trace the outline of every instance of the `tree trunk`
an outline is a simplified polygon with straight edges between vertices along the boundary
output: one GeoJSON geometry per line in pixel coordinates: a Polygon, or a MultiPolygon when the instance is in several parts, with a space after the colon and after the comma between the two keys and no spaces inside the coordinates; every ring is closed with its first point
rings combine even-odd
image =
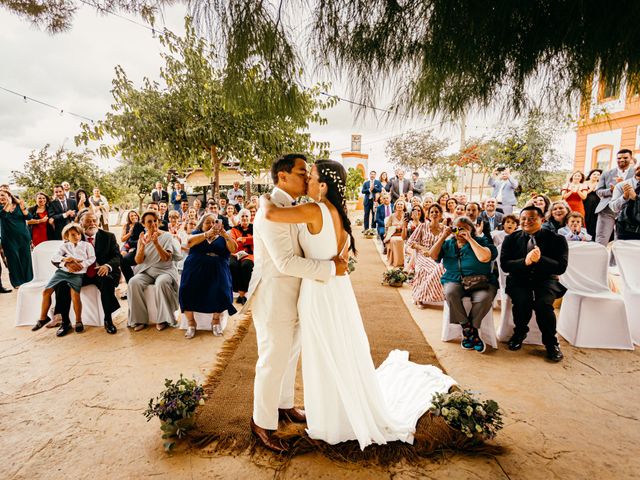
{"type": "Polygon", "coordinates": [[[470,187],[469,201],[473,201],[473,190],[474,188],[473,183],[475,171],[473,165],[471,165],[470,168],[471,172],[470,187]]]}
{"type": "Polygon", "coordinates": [[[211,159],[212,163],[213,175],[214,180],[213,181],[213,195],[219,192],[219,179],[220,163],[217,151],[217,147],[213,144],[210,148],[211,159]]]}
{"type": "Polygon", "coordinates": [[[138,210],[141,214],[143,211],[143,202],[146,195],[146,193],[144,194],[139,194],[139,210],[138,210]]]}
{"type": "Polygon", "coordinates": [[[484,189],[486,177],[487,172],[483,168],[482,175],[482,181],[481,185],[480,196],[479,201],[482,201],[484,192],[484,189]]]}

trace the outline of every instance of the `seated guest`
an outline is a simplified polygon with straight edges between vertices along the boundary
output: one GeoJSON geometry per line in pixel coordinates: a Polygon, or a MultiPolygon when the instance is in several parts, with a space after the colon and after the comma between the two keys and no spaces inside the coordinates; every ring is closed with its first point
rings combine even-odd
{"type": "Polygon", "coordinates": [[[91,204],[89,200],[89,194],[83,189],[77,189],[75,194],[72,198],[76,200],[78,211],[91,208],[91,204]]]}
{"type": "Polygon", "coordinates": [[[446,272],[441,276],[446,301],[450,311],[450,324],[461,324],[463,335],[462,348],[483,353],[487,347],[479,336],[479,330],[482,320],[492,308],[493,300],[497,292],[497,280],[492,271],[492,262],[497,256],[497,249],[486,237],[476,237],[475,224],[467,217],[458,217],[454,222],[454,228],[445,226],[442,233],[436,241],[430,251],[431,258],[442,263],[446,272]],[[470,297],[472,304],[471,312],[467,314],[463,302],[463,297],[470,297]],[[464,282],[470,280],[473,275],[477,279],[476,283],[465,287],[464,282]]]}
{"type": "MultiPolygon", "coordinates": [[[[127,214],[125,223],[122,228],[121,241],[123,244],[123,249],[126,245],[125,253],[130,249],[130,245],[127,243],[134,233],[134,227],[136,224],[140,225],[139,221],[139,217],[138,213],[134,210],[130,210],[127,214]]],[[[137,241],[137,235],[132,241],[133,246],[137,241]]],[[[141,227],[139,231],[143,231],[143,227],[141,227]]]]}
{"type": "Polygon", "coordinates": [[[178,238],[178,233],[181,228],[180,215],[177,211],[173,210],[168,213],[168,220],[167,231],[171,234],[176,238],[178,238]]]}
{"type": "Polygon", "coordinates": [[[224,197],[220,197],[217,201],[219,207],[219,211],[222,216],[222,214],[226,215],[227,210],[226,208],[228,204],[228,200],[224,197]]]}
{"type": "Polygon", "coordinates": [[[26,223],[28,224],[31,231],[31,242],[33,247],[34,247],[43,242],[53,239],[53,228],[48,221],[48,208],[49,198],[44,192],[38,192],[36,195],[36,205],[28,209],[28,219],[26,223]]]}
{"type": "Polygon", "coordinates": [[[438,204],[442,207],[443,211],[443,214],[448,212],[448,201],[450,197],[449,193],[447,192],[442,192],[437,198],[436,202],[434,202],[438,204]]]}
{"type": "Polygon", "coordinates": [[[202,207],[202,203],[200,199],[199,198],[195,198],[193,202],[193,206],[192,207],[196,212],[196,220],[197,220],[204,214],[204,210],[202,207]]]}
{"type": "Polygon", "coordinates": [[[237,244],[223,229],[221,222],[216,222],[210,214],[205,213],[188,239],[189,254],[185,260],[179,290],[179,301],[181,309],[188,321],[189,326],[185,334],[186,338],[190,339],[194,337],[196,332],[196,324],[193,312],[212,313],[212,333],[217,336],[223,335],[220,323],[220,314],[227,310],[231,316],[237,312],[233,305],[232,281],[229,266],[229,258],[231,253],[235,253],[237,249],[237,244]]]}
{"type": "Polygon", "coordinates": [[[483,220],[480,215],[480,205],[476,202],[468,202],[465,207],[465,211],[466,215],[476,226],[476,236],[483,236],[493,243],[491,235],[491,229],[488,222],[483,220]]]}
{"type": "Polygon", "coordinates": [[[466,208],[466,204],[458,203],[455,208],[453,218],[454,219],[458,217],[466,215],[465,214],[466,208]]]}
{"type": "Polygon", "coordinates": [[[543,339],[548,359],[555,362],[561,361],[563,357],[556,338],[556,318],[553,305],[554,301],[564,295],[566,289],[558,282],[558,276],[565,272],[568,264],[568,245],[565,238],[541,227],[543,218],[541,210],[533,206],[528,206],[521,211],[520,218],[521,229],[506,237],[501,247],[500,266],[507,275],[505,292],[511,297],[513,308],[513,315],[515,326],[514,333],[508,343],[509,349],[515,351],[521,348],[529,330],[528,326],[533,311],[543,339]]]}
{"type": "Polygon", "coordinates": [[[233,205],[237,215],[241,209],[245,208],[244,200],[244,196],[242,193],[241,195],[237,195],[235,198],[236,203],[234,204],[233,205]]]}
{"type": "Polygon", "coordinates": [[[552,203],[551,202],[549,218],[543,223],[542,228],[557,233],[562,228],[566,226],[566,221],[567,217],[571,210],[565,200],[559,200],[552,203]]]}
{"type": "Polygon", "coordinates": [[[546,195],[540,194],[536,194],[527,202],[526,206],[532,205],[538,207],[542,211],[545,218],[548,216],[551,204],[551,200],[546,195]]]}
{"type": "Polygon", "coordinates": [[[168,225],[169,221],[169,217],[168,213],[169,213],[168,203],[165,201],[159,201],[157,202],[158,206],[158,210],[160,218],[161,221],[166,225],[168,225]]]}
{"type": "Polygon", "coordinates": [[[445,297],[440,279],[444,273],[444,269],[441,263],[437,263],[429,256],[429,251],[443,230],[443,210],[439,204],[432,204],[428,211],[428,221],[419,225],[407,241],[407,245],[415,251],[415,275],[412,284],[412,295],[414,303],[420,308],[424,308],[426,304],[443,302],[445,297]]]}
{"type": "Polygon", "coordinates": [[[423,200],[422,207],[424,212],[428,212],[431,205],[435,203],[435,202],[434,198],[432,194],[431,195],[427,194],[423,200]]]}
{"type": "Polygon", "coordinates": [[[245,296],[249,285],[254,264],[253,247],[253,226],[250,222],[251,213],[246,209],[242,209],[239,214],[240,223],[231,229],[230,235],[235,241],[237,245],[237,251],[231,255],[229,262],[230,266],[233,284],[233,291],[238,292],[237,302],[244,305],[247,301],[245,296]]]}
{"type": "MultiPolygon", "coordinates": [[[[144,233],[144,226],[140,223],[138,213],[131,209],[128,214],[127,223],[124,227],[121,239],[124,242],[120,250],[122,256],[121,261],[121,270],[127,284],[133,275],[133,268],[136,264],[135,259],[137,244],[140,234],[144,233]]],[[[127,299],[126,294],[122,294],[121,299],[127,299]]]]}
{"type": "Polygon", "coordinates": [[[235,208],[234,205],[228,204],[227,203],[224,217],[225,217],[230,228],[235,226],[238,224],[237,219],[237,213],[235,208]]]}
{"type": "Polygon", "coordinates": [[[383,241],[384,248],[383,253],[386,254],[387,250],[386,245],[384,245],[384,241],[386,220],[392,213],[392,208],[390,204],[390,200],[391,198],[389,194],[383,193],[380,198],[381,204],[377,207],[375,217],[375,221],[377,232],[381,241],[383,241]]]}
{"type": "MultiPolygon", "coordinates": [[[[405,215],[405,222],[404,229],[405,227],[404,238],[408,239],[421,224],[425,222],[425,214],[420,204],[417,204],[412,207],[408,220],[405,215]]],[[[415,269],[415,251],[409,247],[408,243],[405,243],[405,272],[413,273],[415,269]]]]}
{"type": "Polygon", "coordinates": [[[95,252],[92,245],[82,239],[83,230],[78,224],[72,223],[65,226],[62,232],[63,243],[52,259],[52,263],[58,267],[43,290],[40,317],[31,331],[36,331],[49,322],[48,312],[52,302],[51,299],[56,287],[59,283],[64,283],[71,288],[71,297],[76,318],[75,331],[79,333],[84,330],[82,319],[82,309],[80,297],[80,292],[82,285],[82,276],[95,261],[95,252]],[[70,269],[71,264],[75,265],[79,268],[70,269]]]}
{"type": "MultiPolygon", "coordinates": [[[[98,220],[95,214],[88,209],[78,214],[80,225],[84,231],[84,240],[92,246],[95,252],[95,261],[81,277],[82,286],[95,285],[99,291],[104,314],[103,320],[105,331],[109,334],[114,334],[118,331],[112,321],[112,314],[121,307],[114,293],[120,279],[120,256],[115,235],[98,228],[98,220]]],[[[66,283],[60,283],[55,287],[56,304],[54,313],[60,315],[63,322],[55,335],[61,337],[67,334],[71,329],[69,314],[71,299],[70,286],[66,283]]],[[[78,267],[71,263],[68,267],[71,272],[78,267]]]]}
{"type": "Polygon", "coordinates": [[[387,252],[387,259],[390,266],[397,267],[404,267],[404,242],[406,238],[405,202],[399,199],[394,206],[394,213],[390,216],[386,218],[385,223],[386,230],[383,242],[386,246],[387,252]]]}
{"type": "Polygon", "coordinates": [[[251,216],[250,219],[250,223],[253,224],[257,212],[258,206],[258,202],[254,203],[253,202],[248,205],[247,206],[247,210],[249,210],[251,216]]]}
{"type": "Polygon", "coordinates": [[[140,235],[136,249],[135,261],[137,265],[134,270],[135,274],[129,282],[129,318],[128,323],[136,332],[146,328],[149,322],[149,316],[144,293],[147,286],[155,284],[155,296],[157,311],[157,323],[156,328],[160,331],[175,323],[174,313],[178,306],[178,272],[174,262],[182,258],[179,246],[168,232],[161,232],[158,228],[159,218],[157,212],[151,211],[145,211],[142,216],[141,221],[145,228],[145,233],[140,235]]]}
{"type": "Polygon", "coordinates": [[[519,220],[517,216],[513,214],[508,214],[503,216],[502,221],[502,230],[495,230],[490,233],[493,239],[494,245],[499,246],[503,243],[505,237],[509,235],[518,229],[519,225],[519,220]]]}
{"type": "Polygon", "coordinates": [[[481,218],[486,222],[488,222],[491,232],[502,229],[502,224],[503,214],[496,211],[497,203],[495,198],[490,197],[485,200],[484,205],[484,209],[480,215],[481,218]]]}
{"type": "Polygon", "coordinates": [[[593,238],[588,234],[584,228],[584,218],[580,212],[573,211],[566,216],[566,226],[562,228],[558,231],[558,234],[565,237],[569,241],[574,241],[589,242],[593,238]]]}
{"type": "Polygon", "coordinates": [[[180,209],[177,211],[180,213],[181,217],[181,223],[184,223],[188,217],[189,203],[187,199],[185,199],[180,202],[180,209]]]}
{"type": "Polygon", "coordinates": [[[194,207],[189,207],[187,213],[187,218],[191,220],[198,221],[198,212],[196,208],[194,207]]]}
{"type": "Polygon", "coordinates": [[[458,205],[458,202],[456,198],[451,197],[447,199],[446,204],[446,208],[443,214],[444,218],[448,218],[453,219],[457,216],[456,213],[456,209],[458,205]]]}
{"type": "Polygon", "coordinates": [[[207,209],[205,213],[209,213],[213,215],[214,220],[220,219],[223,223],[223,227],[227,232],[231,228],[229,224],[228,219],[220,214],[219,208],[217,204],[214,200],[209,200],[207,203],[207,209]]]}

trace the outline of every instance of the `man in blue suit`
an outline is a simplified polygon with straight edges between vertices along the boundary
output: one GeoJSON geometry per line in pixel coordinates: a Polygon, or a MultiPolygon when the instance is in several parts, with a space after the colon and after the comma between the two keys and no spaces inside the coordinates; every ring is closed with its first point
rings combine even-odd
{"type": "Polygon", "coordinates": [[[370,179],[364,182],[361,192],[364,196],[364,228],[365,230],[369,229],[370,223],[370,216],[372,227],[375,220],[374,204],[376,201],[377,197],[382,191],[382,185],[380,181],[376,179],[376,171],[370,171],[370,179]]]}
{"type": "MultiPolygon", "coordinates": [[[[390,216],[393,211],[393,207],[390,202],[391,198],[389,193],[385,193],[381,195],[380,200],[381,204],[377,208],[375,217],[375,221],[377,232],[381,240],[384,241],[385,233],[385,224],[386,218],[390,216]]],[[[386,245],[383,253],[386,254],[386,245]]]]}

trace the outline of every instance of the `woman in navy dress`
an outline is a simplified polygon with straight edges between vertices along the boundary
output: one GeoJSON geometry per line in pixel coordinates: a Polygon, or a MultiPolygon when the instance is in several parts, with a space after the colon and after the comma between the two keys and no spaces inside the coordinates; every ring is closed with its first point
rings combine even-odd
{"type": "Polygon", "coordinates": [[[179,292],[179,304],[189,323],[185,337],[189,339],[195,337],[196,325],[193,312],[212,313],[212,333],[217,336],[223,335],[220,323],[220,314],[227,310],[230,315],[236,313],[233,303],[232,279],[229,264],[230,254],[236,252],[237,244],[224,230],[221,222],[217,221],[212,214],[205,214],[200,220],[188,239],[189,253],[184,263],[179,292]]]}

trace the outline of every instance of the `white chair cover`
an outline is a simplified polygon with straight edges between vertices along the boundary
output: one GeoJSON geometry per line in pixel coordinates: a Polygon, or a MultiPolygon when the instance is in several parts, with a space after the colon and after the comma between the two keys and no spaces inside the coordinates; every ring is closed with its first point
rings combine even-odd
{"type": "Polygon", "coordinates": [[[640,265],[640,241],[636,240],[619,240],[614,242],[612,247],[623,282],[623,288],[622,295],[624,302],[631,331],[632,338],[635,344],[640,345],[640,270],[637,265],[640,265]]]}
{"type": "MultiPolygon", "coordinates": [[[[499,282],[500,288],[498,292],[501,302],[501,317],[497,335],[498,340],[502,342],[506,342],[512,337],[515,327],[512,310],[512,302],[510,296],[506,294],[506,275],[500,267],[499,260],[501,245],[498,248],[498,260],[499,282]]],[[[524,341],[527,344],[542,345],[542,335],[537,324],[535,312],[533,312],[529,323],[529,331],[524,341]]]]}
{"type": "MultiPolygon", "coordinates": [[[[21,286],[18,292],[15,326],[33,326],[39,318],[42,299],[42,291],[57,268],[51,262],[52,257],[58,250],[63,241],[54,240],[40,243],[33,249],[32,258],[34,276],[33,280],[21,286]]],[[[104,326],[104,313],[101,302],[99,290],[92,285],[81,288],[82,316],[83,324],[89,326],[104,326]]],[[[52,298],[52,307],[49,312],[51,318],[53,314],[53,305],[55,305],[55,293],[52,298]]],[[[75,321],[75,315],[71,306],[70,313],[70,318],[73,324],[75,321]]]]}
{"type": "Polygon", "coordinates": [[[567,271],[559,279],[568,290],[563,300],[558,321],[557,330],[570,344],[580,347],[593,348],[634,349],[624,304],[621,296],[610,291],[607,280],[607,273],[609,258],[605,247],[594,242],[569,242],[569,261],[567,271]]]}
{"type": "MultiPolygon", "coordinates": [[[[443,307],[442,333],[441,340],[447,342],[449,341],[462,340],[462,328],[459,324],[450,324],[450,310],[446,301],[445,300],[443,307]]],[[[496,349],[498,345],[493,318],[493,310],[490,310],[482,320],[479,335],[482,341],[496,349]]],[[[471,299],[468,297],[463,297],[463,304],[467,312],[470,312],[471,308],[471,299]]]]}

